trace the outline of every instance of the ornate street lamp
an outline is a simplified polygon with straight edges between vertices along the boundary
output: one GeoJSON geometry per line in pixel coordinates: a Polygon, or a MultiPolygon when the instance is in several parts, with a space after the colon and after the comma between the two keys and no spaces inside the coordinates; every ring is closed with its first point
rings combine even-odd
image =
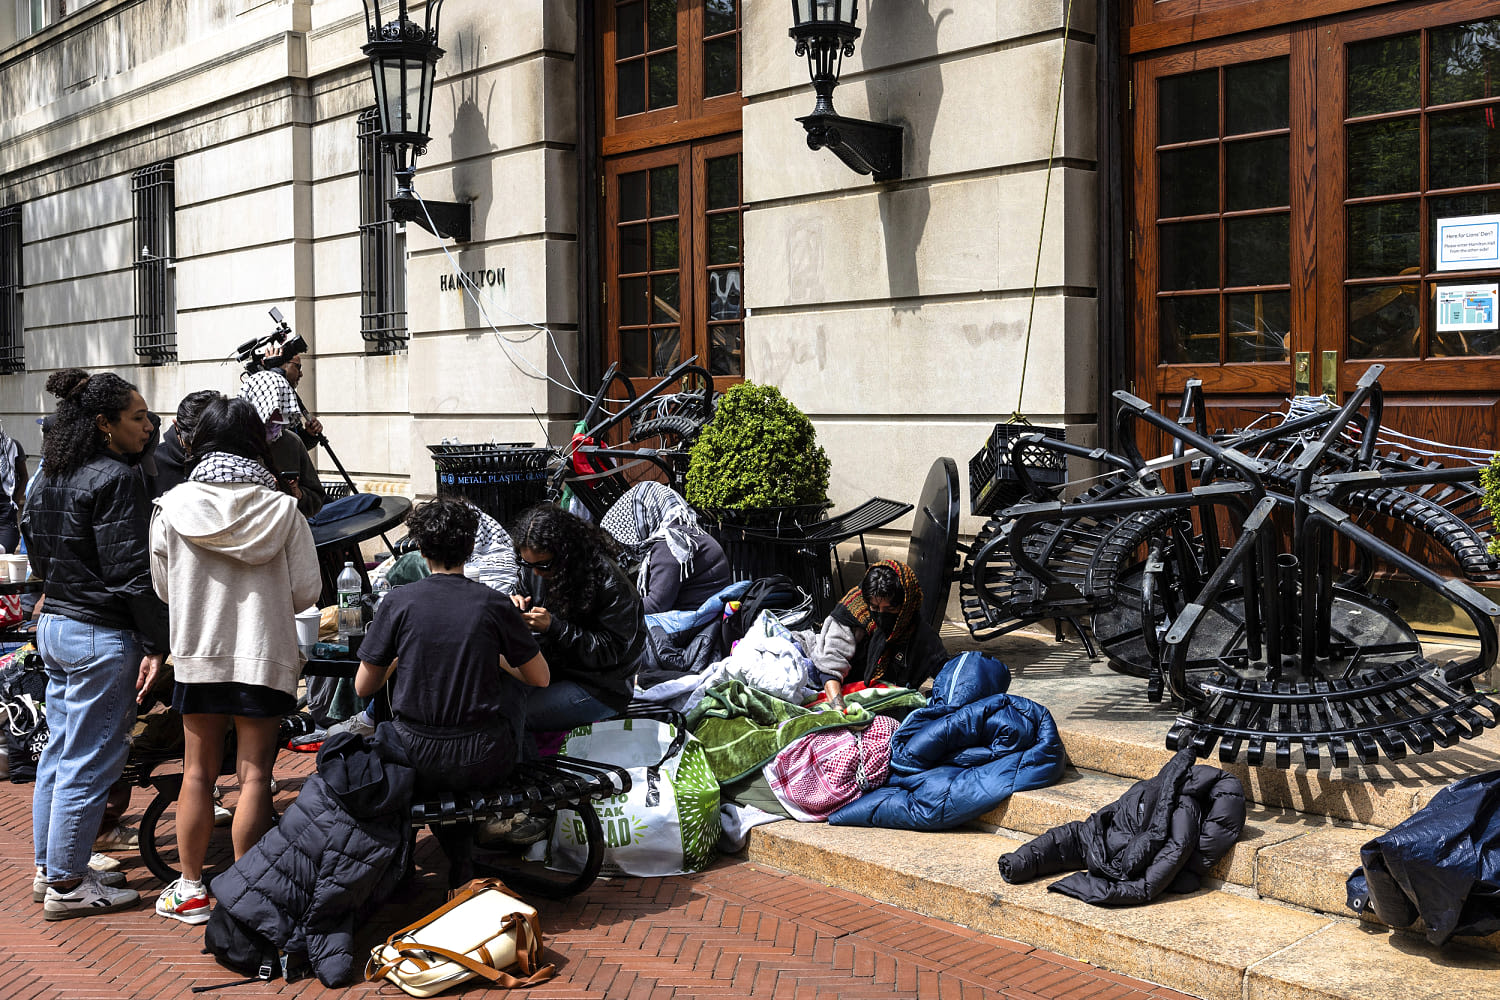
{"type": "Polygon", "coordinates": [[[854,55],[854,40],[862,33],[857,26],[858,0],[792,0],[793,26],[788,33],[796,42],[795,54],[806,57],[817,100],[812,114],[798,119],[807,131],[807,143],[811,149],[829,148],[850,168],[861,174],[873,174],[876,181],[897,180],[901,176],[903,131],[900,126],[846,118],[835,113],[831,94],[837,85],[843,57],[854,55]]]}
{"type": "Polygon", "coordinates": [[[403,223],[414,222],[441,238],[452,238],[461,242],[470,240],[470,204],[428,201],[419,202],[414,192],[415,158],[427,152],[432,94],[436,63],[445,52],[438,44],[439,17],[443,0],[428,0],[421,25],[408,16],[408,0],[398,0],[394,18],[382,19],[381,0],[363,0],[368,42],[361,50],[370,60],[381,129],[380,141],[390,149],[395,161],[398,193],[388,200],[392,220],[403,223]]]}

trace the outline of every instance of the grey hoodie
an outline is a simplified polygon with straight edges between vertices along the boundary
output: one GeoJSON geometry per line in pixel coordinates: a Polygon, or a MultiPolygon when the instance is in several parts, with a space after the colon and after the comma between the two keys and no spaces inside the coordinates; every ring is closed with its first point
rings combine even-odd
{"type": "Polygon", "coordinates": [[[311,533],[293,498],[256,484],[185,482],[158,498],[151,528],[151,568],[154,590],[169,605],[172,656],[176,679],[183,683],[235,682],[261,685],[294,695],[302,661],[296,639],[294,613],[315,604],[322,586],[311,533]]]}

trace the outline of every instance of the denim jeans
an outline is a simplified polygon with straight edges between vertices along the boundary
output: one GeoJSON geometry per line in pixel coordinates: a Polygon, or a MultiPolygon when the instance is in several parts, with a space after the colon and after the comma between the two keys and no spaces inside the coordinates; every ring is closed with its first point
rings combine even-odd
{"type": "Polygon", "coordinates": [[[526,730],[534,732],[564,731],[615,716],[617,712],[598,699],[581,685],[574,681],[554,679],[548,687],[531,689],[528,693],[525,726],[526,730]]]}
{"type": "Polygon", "coordinates": [[[121,775],[128,752],[128,735],[135,716],[134,688],[143,651],[139,633],[83,623],[58,615],[43,613],[37,629],[37,646],[47,670],[46,715],[50,739],[39,761],[33,801],[33,832],[36,860],[52,881],[80,878],[88,871],[88,861],[106,804],[108,789],[121,775]]]}

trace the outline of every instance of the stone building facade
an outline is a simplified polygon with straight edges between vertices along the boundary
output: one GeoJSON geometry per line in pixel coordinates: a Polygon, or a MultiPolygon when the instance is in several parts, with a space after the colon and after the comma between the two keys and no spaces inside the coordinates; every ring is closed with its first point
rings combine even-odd
{"type": "MultiPolygon", "coordinates": [[[[565,0],[446,0],[429,150],[418,162],[417,189],[425,198],[472,204],[473,239],[442,242],[413,225],[387,236],[397,258],[405,335],[390,343],[368,336],[369,261],[362,258],[359,118],[373,103],[360,0],[96,0],[0,50],[0,208],[19,213],[18,364],[0,378],[0,419],[33,452],[48,373],[69,364],[119,370],[162,412],[195,388],[234,389],[240,368],[225,359],[240,342],[271,330],[266,310],[277,306],[313,348],[303,393],[354,478],[424,495],[435,487],[427,445],[439,441],[565,441],[579,410],[574,385],[591,390],[609,356],[609,279],[607,141],[601,147],[602,35],[640,3],[581,5],[565,0]],[[151,247],[138,240],[142,170],[170,163],[175,247],[151,247]],[[144,288],[168,295],[173,351],[140,354],[144,288]],[[455,271],[482,276],[480,304],[456,286],[455,271]]],[[[954,456],[962,470],[993,424],[1019,410],[1036,423],[1065,423],[1085,440],[1096,430],[1098,360],[1095,4],[1090,0],[872,1],[834,97],[841,113],[904,126],[903,178],[880,184],[807,147],[798,117],[812,110],[806,64],[794,54],[785,2],[680,0],[676,17],[732,17],[739,116],[723,134],[740,156],[743,351],[733,363],[748,379],[775,384],[812,416],[833,461],[833,498],[839,507],[876,495],[912,500],[935,456],[954,456]],[[1060,124],[1052,133],[1066,45],[1060,124]]]]}

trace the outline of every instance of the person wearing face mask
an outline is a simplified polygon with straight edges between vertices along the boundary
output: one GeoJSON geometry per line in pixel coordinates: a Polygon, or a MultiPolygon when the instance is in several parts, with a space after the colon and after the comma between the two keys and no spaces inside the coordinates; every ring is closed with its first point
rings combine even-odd
{"type": "Polygon", "coordinates": [[[51,737],[38,765],[32,817],[36,867],[32,896],[41,900],[47,921],[89,916],[136,905],[138,893],[119,887],[118,873],[97,874],[88,867],[93,841],[104,811],[107,789],[123,772],[136,705],[152,685],[168,647],[168,611],[152,589],[148,545],[149,497],[135,464],[153,433],[146,403],[136,388],[112,373],[89,373],[77,368],[53,372],[45,386],[59,401],[43,448],[44,468],[25,508],[21,526],[32,563],[44,584],[45,603],[37,628],[37,645],[48,676],[46,703],[51,737]]]}
{"type": "Polygon", "coordinates": [[[327,497],[306,446],[294,430],[288,415],[298,405],[285,379],[274,370],[255,374],[245,379],[240,396],[250,402],[265,425],[268,448],[274,465],[273,471],[285,490],[297,499],[298,511],[305,517],[315,516],[327,504],[327,497]]]}
{"type": "Polygon", "coordinates": [[[859,585],[849,591],[825,622],[813,647],[812,658],[831,704],[842,709],[844,687],[859,682],[867,685],[879,682],[914,689],[934,677],[949,657],[939,637],[921,616],[922,593],[913,568],[895,560],[885,560],[869,569],[859,585]]]}

